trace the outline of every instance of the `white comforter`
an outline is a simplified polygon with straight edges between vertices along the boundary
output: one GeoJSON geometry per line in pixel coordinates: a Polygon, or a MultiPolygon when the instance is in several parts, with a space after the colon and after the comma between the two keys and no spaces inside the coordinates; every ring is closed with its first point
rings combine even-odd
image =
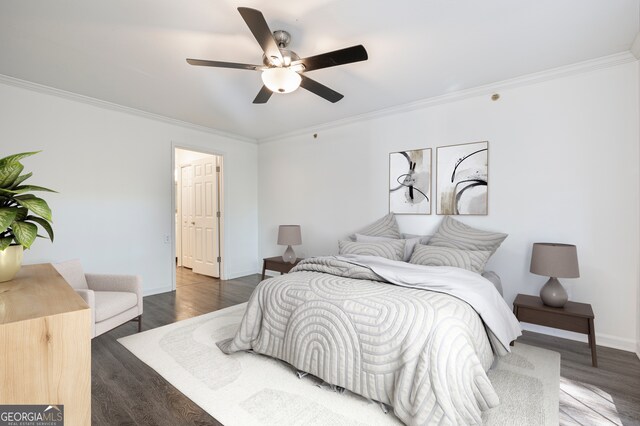
{"type": "Polygon", "coordinates": [[[486,373],[494,360],[485,325],[496,335],[500,352],[508,349],[508,343],[520,334],[519,324],[491,283],[477,274],[455,268],[435,268],[411,265],[364,256],[314,258],[303,261],[290,274],[263,281],[254,291],[239,329],[234,338],[218,344],[225,353],[248,349],[283,360],[330,383],[392,406],[397,417],[409,425],[444,424],[480,424],[482,411],[500,404],[486,373]]]}

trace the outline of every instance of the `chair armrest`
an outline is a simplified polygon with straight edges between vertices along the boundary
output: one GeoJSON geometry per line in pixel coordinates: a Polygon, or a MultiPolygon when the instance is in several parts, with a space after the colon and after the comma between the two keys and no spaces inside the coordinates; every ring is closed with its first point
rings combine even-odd
{"type": "Polygon", "coordinates": [[[89,307],[91,312],[90,314],[91,322],[91,333],[92,339],[95,335],[95,295],[93,290],[85,289],[75,289],[76,293],[82,298],[89,307]]]}
{"type": "Polygon", "coordinates": [[[136,294],[138,299],[138,310],[141,315],[143,311],[143,300],[142,281],[140,276],[134,275],[123,275],[101,274],[85,274],[88,286],[91,290],[98,291],[108,291],[131,292],[136,294]]]}

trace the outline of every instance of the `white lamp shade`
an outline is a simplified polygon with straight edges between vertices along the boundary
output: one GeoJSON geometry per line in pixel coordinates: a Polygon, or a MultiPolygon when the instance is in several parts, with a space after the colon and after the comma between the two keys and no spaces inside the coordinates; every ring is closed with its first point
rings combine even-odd
{"type": "Polygon", "coordinates": [[[262,79],[266,87],[274,93],[288,93],[297,89],[300,85],[302,79],[298,73],[288,68],[275,67],[264,70],[262,74],[262,79]]]}
{"type": "Polygon", "coordinates": [[[302,243],[301,236],[301,230],[300,225],[280,225],[279,228],[277,245],[299,245],[302,243]]]}

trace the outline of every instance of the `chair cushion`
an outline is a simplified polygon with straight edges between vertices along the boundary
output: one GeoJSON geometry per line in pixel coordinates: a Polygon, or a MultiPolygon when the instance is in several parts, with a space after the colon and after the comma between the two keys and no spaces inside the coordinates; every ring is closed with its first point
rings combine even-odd
{"type": "Polygon", "coordinates": [[[86,279],[80,260],[75,259],[69,261],[53,264],[54,267],[58,272],[65,280],[69,285],[75,289],[88,289],[88,285],[86,279]]]}
{"type": "Polygon", "coordinates": [[[137,296],[135,293],[127,292],[103,291],[95,291],[95,319],[96,323],[103,321],[122,313],[137,305],[137,296]]]}

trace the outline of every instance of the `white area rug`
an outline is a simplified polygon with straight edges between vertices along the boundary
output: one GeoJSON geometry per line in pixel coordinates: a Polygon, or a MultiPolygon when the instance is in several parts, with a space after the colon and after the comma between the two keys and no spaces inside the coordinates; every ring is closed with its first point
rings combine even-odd
{"type": "MultiPolygon", "coordinates": [[[[318,379],[308,376],[299,380],[292,367],[271,358],[249,353],[223,354],[214,343],[233,336],[246,308],[246,303],[119,339],[120,343],[213,417],[227,426],[250,425],[391,425],[402,424],[391,412],[385,415],[379,406],[349,392],[341,394],[316,386],[318,379]]],[[[485,413],[485,425],[558,425],[560,355],[555,352],[516,343],[512,354],[499,359],[489,375],[500,397],[501,405],[485,413]]]]}

